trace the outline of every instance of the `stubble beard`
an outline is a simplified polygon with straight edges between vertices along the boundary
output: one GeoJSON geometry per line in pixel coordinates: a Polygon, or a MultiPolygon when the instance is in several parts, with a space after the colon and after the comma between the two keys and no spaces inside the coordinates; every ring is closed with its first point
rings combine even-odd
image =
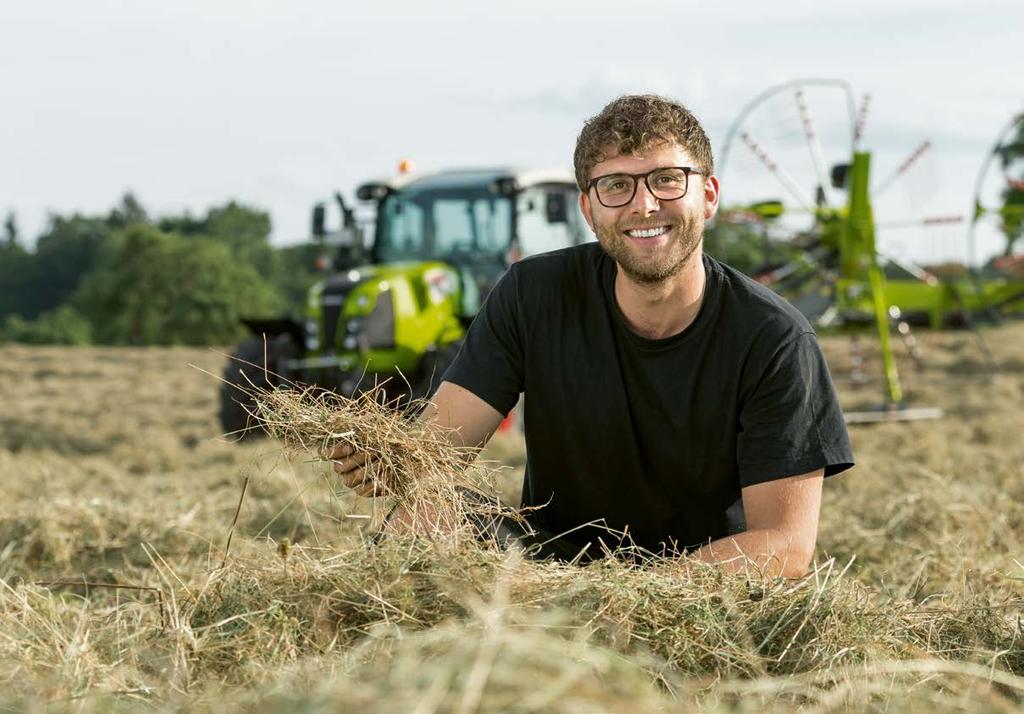
{"type": "Polygon", "coordinates": [[[678,275],[702,242],[704,227],[703,220],[696,216],[681,216],[669,222],[670,243],[666,248],[645,256],[642,246],[630,246],[627,238],[623,236],[621,230],[614,224],[597,226],[596,232],[599,243],[607,254],[615,260],[621,270],[635,282],[646,285],[656,285],[678,275]]]}

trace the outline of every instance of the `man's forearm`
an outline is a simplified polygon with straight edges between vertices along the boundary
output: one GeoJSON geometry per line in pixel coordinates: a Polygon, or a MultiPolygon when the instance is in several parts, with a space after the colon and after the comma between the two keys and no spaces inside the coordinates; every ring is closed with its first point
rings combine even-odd
{"type": "Polygon", "coordinates": [[[505,417],[484,401],[465,388],[449,382],[443,382],[425,407],[420,416],[422,422],[434,426],[455,446],[475,448],[484,446],[505,417]]]}
{"type": "Polygon", "coordinates": [[[754,568],[769,577],[799,577],[805,574],[813,556],[813,546],[797,542],[790,533],[779,529],[755,529],[713,541],[694,552],[690,557],[709,563],[718,565],[730,573],[754,568]]]}

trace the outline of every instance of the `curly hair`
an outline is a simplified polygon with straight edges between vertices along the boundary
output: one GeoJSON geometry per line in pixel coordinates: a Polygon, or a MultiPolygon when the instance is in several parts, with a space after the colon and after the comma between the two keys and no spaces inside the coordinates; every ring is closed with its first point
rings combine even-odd
{"type": "Polygon", "coordinates": [[[586,192],[591,170],[596,164],[618,155],[629,154],[637,156],[660,143],[676,143],[692,156],[695,167],[705,175],[713,174],[713,158],[709,139],[695,116],[681,104],[656,94],[620,96],[609,103],[600,112],[586,121],[578,137],[574,155],[575,176],[580,190],[586,192]]]}

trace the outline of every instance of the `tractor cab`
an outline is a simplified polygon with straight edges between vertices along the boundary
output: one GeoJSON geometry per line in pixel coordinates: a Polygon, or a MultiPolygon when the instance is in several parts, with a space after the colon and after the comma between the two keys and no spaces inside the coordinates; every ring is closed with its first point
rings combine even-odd
{"type": "Polygon", "coordinates": [[[457,270],[461,298],[460,317],[470,321],[488,292],[510,263],[530,255],[582,243],[589,235],[578,207],[578,192],[572,175],[564,171],[518,171],[507,169],[448,171],[422,176],[409,176],[361,185],[356,194],[362,200],[375,201],[377,208],[373,244],[368,253],[374,264],[387,264],[441,261],[457,270]]]}

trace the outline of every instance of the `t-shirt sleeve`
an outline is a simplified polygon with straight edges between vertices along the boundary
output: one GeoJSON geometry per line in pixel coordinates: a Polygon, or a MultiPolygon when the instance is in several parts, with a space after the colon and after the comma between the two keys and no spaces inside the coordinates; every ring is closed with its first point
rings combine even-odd
{"type": "Polygon", "coordinates": [[[836,474],[853,466],[853,456],[843,416],[825,360],[814,334],[806,332],[794,338],[777,350],[741,408],[737,452],[740,486],[746,486],[810,472],[824,467],[826,477],[836,474]]]}
{"type": "Polygon", "coordinates": [[[471,324],[465,339],[455,359],[443,377],[447,381],[460,385],[488,403],[503,415],[508,414],[517,402],[524,385],[524,347],[515,266],[499,279],[471,324]]]}

